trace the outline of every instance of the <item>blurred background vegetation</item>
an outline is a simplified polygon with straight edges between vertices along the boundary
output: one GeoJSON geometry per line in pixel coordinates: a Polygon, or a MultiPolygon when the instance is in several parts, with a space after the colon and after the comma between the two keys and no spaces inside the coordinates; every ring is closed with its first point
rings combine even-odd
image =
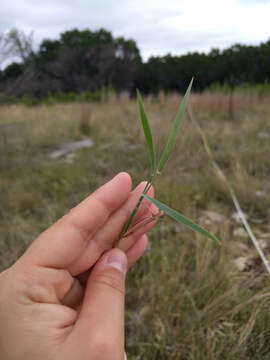
{"type": "MultiPolygon", "coordinates": [[[[269,276],[237,217],[230,195],[214,171],[206,153],[199,134],[189,119],[185,118],[179,140],[165,171],[156,184],[156,194],[159,199],[204,226],[221,240],[220,246],[179,225],[164,216],[150,233],[150,245],[145,255],[129,273],[127,283],[126,348],[130,359],[199,359],[269,359],[270,347],[269,322],[270,295],[269,276]]],[[[69,104],[42,105],[31,107],[20,104],[2,105],[0,111],[0,269],[4,269],[13,263],[40,232],[44,230],[99,186],[121,170],[130,172],[135,186],[140,181],[148,177],[150,168],[149,158],[140,124],[136,101],[122,96],[118,98],[112,97],[102,103],[79,101],[69,104]],[[58,156],[51,156],[64,144],[89,138],[93,141],[93,146],[58,156]]],[[[234,95],[233,119],[230,110],[230,94],[204,92],[190,96],[190,104],[214,154],[214,159],[222,168],[234,190],[265,255],[270,260],[270,163],[269,159],[270,147],[270,97],[238,93],[234,95]]],[[[157,142],[157,147],[162,149],[181,99],[179,95],[165,95],[161,93],[158,97],[148,96],[144,98],[145,104],[157,142]]]]}
{"type": "MultiPolygon", "coordinates": [[[[14,29],[0,40],[2,61],[13,53],[19,57],[20,61],[1,68],[0,77],[1,100],[0,117],[0,271],[10,266],[25,250],[35,237],[89,194],[119,171],[129,171],[135,184],[149,176],[149,159],[140,125],[137,102],[132,97],[137,86],[144,92],[145,107],[150,119],[158,149],[163,149],[183,92],[194,74],[196,79],[190,102],[194,115],[208,141],[215,160],[225,173],[268,260],[270,260],[270,97],[269,90],[270,62],[270,42],[253,47],[237,45],[223,51],[213,50],[208,54],[193,54],[150,58],[147,62],[142,62],[139,50],[134,41],[121,38],[114,39],[109,31],[74,30],[63,33],[58,40],[44,40],[37,49],[33,49],[31,35],[14,29]],[[62,145],[92,139],[92,147],[57,154],[62,145]]],[[[127,281],[126,346],[128,358],[132,360],[143,359],[217,360],[221,359],[270,360],[270,293],[269,276],[238,218],[228,190],[216,175],[205,151],[200,135],[186,116],[176,147],[164,173],[156,182],[156,192],[159,199],[205,227],[222,241],[219,246],[179,225],[164,216],[150,233],[150,245],[145,255],[129,273],[127,281]]]]}
{"type": "Polygon", "coordinates": [[[33,33],[27,34],[19,29],[11,29],[8,33],[0,34],[0,69],[0,86],[1,100],[11,102],[23,97],[34,103],[44,98],[50,98],[55,95],[60,99],[72,99],[80,94],[90,100],[97,100],[112,89],[118,94],[124,91],[134,95],[136,87],[146,94],[157,94],[161,91],[168,93],[174,92],[183,93],[192,76],[195,76],[193,91],[201,91],[207,89],[219,88],[226,92],[230,92],[239,87],[247,89],[255,85],[259,92],[263,94],[270,89],[270,40],[257,46],[251,46],[236,44],[224,50],[212,49],[208,54],[195,52],[180,56],[167,55],[160,57],[151,57],[144,63],[135,41],[121,37],[115,38],[109,30],[101,29],[96,31],[75,29],[61,33],[59,39],[52,40],[44,39],[36,49],[33,44],[33,33]],[[18,62],[8,63],[6,59],[18,58],[18,62]]]}

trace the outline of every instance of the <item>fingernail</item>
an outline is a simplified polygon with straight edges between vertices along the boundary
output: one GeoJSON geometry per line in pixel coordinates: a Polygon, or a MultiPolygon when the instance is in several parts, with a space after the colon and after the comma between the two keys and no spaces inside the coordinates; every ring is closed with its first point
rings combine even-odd
{"type": "Polygon", "coordinates": [[[119,176],[124,176],[122,175],[127,176],[129,176],[129,174],[125,172],[119,172],[119,173],[115,175],[112,179],[113,180],[118,179],[119,176]]]}
{"type": "Polygon", "coordinates": [[[108,257],[107,264],[112,267],[116,269],[125,274],[127,270],[127,260],[126,256],[122,251],[118,250],[114,250],[108,257]]]}

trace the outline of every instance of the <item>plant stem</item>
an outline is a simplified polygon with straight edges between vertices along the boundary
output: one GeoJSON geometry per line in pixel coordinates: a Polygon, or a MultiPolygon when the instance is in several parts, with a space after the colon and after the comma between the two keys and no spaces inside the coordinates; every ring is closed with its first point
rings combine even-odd
{"type": "Polygon", "coordinates": [[[123,228],[116,243],[116,245],[117,245],[123,236],[128,230],[138,211],[144,197],[143,195],[147,193],[152,185],[154,174],[153,172],[147,182],[142,194],[139,199],[136,205],[128,219],[123,228]]]}

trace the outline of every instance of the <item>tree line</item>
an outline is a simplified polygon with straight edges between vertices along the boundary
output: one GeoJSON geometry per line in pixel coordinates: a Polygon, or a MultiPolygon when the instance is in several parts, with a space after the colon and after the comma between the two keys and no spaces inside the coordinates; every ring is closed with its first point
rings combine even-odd
{"type": "Polygon", "coordinates": [[[135,41],[121,37],[115,38],[109,30],[101,29],[96,31],[75,29],[61,33],[59,39],[54,40],[44,39],[36,50],[33,46],[33,34],[28,34],[13,28],[9,33],[0,35],[0,64],[11,56],[16,56],[19,60],[3,67],[0,71],[0,92],[3,97],[21,97],[26,95],[32,97],[41,98],[50,94],[75,92],[76,93],[88,92],[93,93],[105,88],[111,87],[118,93],[125,91],[134,94],[137,87],[145,94],[155,94],[162,90],[166,92],[184,92],[192,76],[195,76],[194,91],[202,91],[215,83],[233,88],[246,82],[252,85],[270,83],[270,40],[257,46],[252,46],[237,44],[224,50],[214,49],[207,53],[194,52],[179,56],[170,55],[150,57],[146,62],[142,61],[140,51],[135,41]]]}

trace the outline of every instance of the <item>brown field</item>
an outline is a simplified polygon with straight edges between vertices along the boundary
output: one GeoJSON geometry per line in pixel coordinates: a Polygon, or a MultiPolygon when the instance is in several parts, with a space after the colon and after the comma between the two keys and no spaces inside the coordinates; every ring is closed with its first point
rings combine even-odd
{"type": "MultiPolygon", "coordinates": [[[[129,360],[148,359],[215,360],[219,359],[262,360],[270,359],[270,277],[242,226],[235,218],[235,209],[228,190],[216,175],[196,128],[186,116],[178,143],[164,172],[155,185],[157,198],[206,227],[222,241],[220,246],[177,224],[164,216],[150,233],[150,247],[144,256],[129,273],[127,282],[126,347],[129,360]]],[[[140,125],[136,102],[124,96],[102,104],[79,103],[28,108],[20,104],[0,108],[0,271],[14,262],[37,235],[91,192],[119,171],[127,171],[133,176],[134,186],[147,177],[150,170],[149,159],[140,125]],[[92,148],[80,150],[73,155],[54,160],[47,156],[63,143],[82,139],[89,137],[96,143],[92,148]]],[[[270,98],[251,95],[235,94],[232,104],[227,95],[206,93],[201,95],[192,95],[191,102],[193,111],[207,138],[215,159],[226,175],[266,256],[270,259],[270,98]]],[[[146,98],[145,105],[159,149],[164,145],[180,100],[178,95],[165,96],[161,93],[159,98],[146,98]]]]}

